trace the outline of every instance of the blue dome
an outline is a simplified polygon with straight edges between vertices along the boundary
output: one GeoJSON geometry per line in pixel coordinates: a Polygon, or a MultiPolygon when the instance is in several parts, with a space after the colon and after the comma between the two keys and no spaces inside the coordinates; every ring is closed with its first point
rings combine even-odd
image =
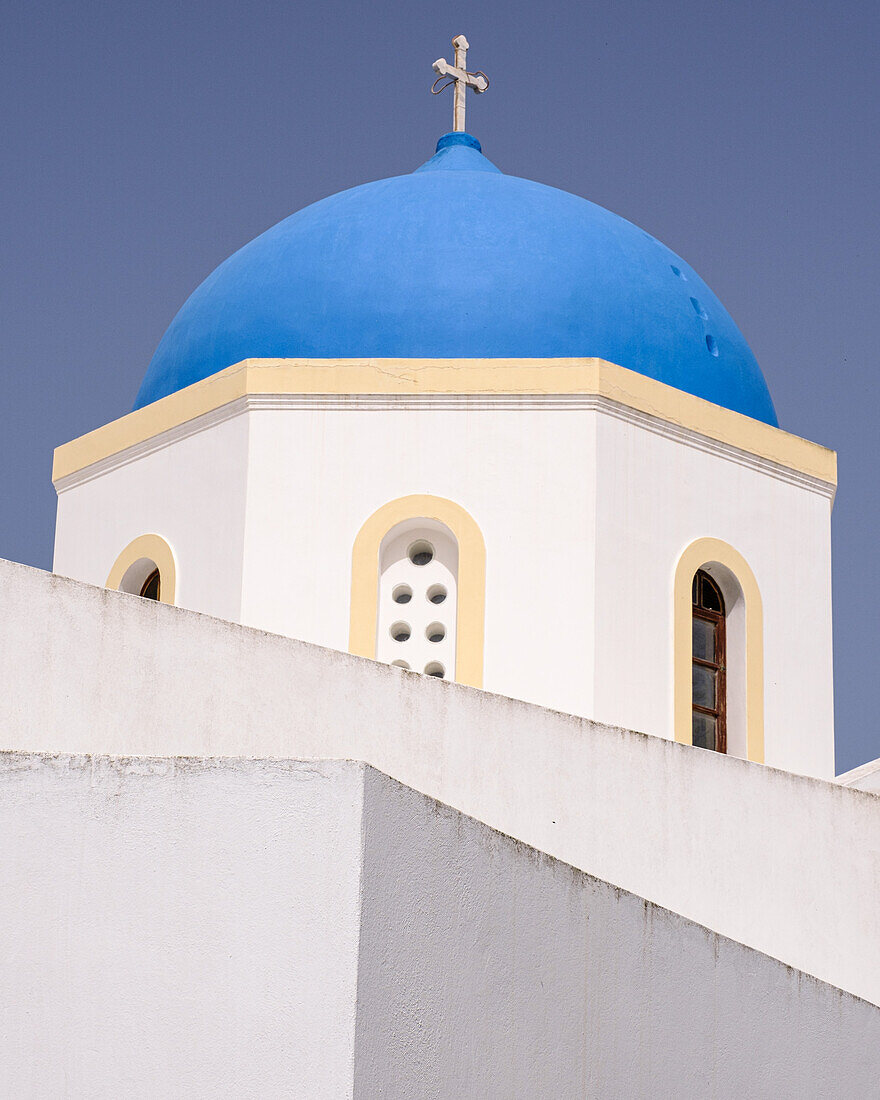
{"type": "Polygon", "coordinates": [[[137,409],[247,358],[602,358],[712,402],[776,426],[777,420],[767,386],[750,348],[722,304],[692,268],[649,234],[589,201],[548,186],[503,174],[482,155],[478,141],[465,133],[441,137],[435,156],[414,173],[366,184],[319,201],[277,224],[223,262],[186,301],[159,344],[137,397],[137,409]]]}

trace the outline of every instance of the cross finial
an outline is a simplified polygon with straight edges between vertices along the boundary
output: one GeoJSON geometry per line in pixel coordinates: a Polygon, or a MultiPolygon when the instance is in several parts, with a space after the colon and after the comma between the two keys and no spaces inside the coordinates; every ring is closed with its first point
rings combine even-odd
{"type": "Polygon", "coordinates": [[[454,120],[453,131],[458,132],[465,132],[465,106],[466,89],[470,86],[478,95],[489,87],[489,81],[485,74],[479,71],[473,73],[466,71],[466,61],[469,44],[464,35],[458,35],[451,41],[454,48],[454,65],[450,65],[442,58],[433,63],[433,70],[439,74],[432,87],[432,93],[437,94],[451,84],[454,85],[454,120]],[[445,78],[449,78],[440,88],[436,86],[445,78]]]}

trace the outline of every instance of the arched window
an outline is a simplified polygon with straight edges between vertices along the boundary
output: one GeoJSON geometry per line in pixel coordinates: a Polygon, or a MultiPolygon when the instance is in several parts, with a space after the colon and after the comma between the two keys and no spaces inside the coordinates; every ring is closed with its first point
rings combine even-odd
{"type": "Polygon", "coordinates": [[[756,578],[745,558],[731,545],[714,538],[699,538],[686,547],[676,563],[674,578],[674,660],[673,727],[676,741],[717,748],[729,755],[758,762],[764,762],[763,619],[762,601],[756,578]],[[710,587],[695,582],[695,577],[707,577],[710,587]]]}
{"type": "Polygon", "coordinates": [[[692,587],[692,745],[725,753],[727,748],[726,620],[724,600],[720,588],[709,574],[701,569],[694,574],[692,587]]]}
{"type": "Polygon", "coordinates": [[[455,679],[459,545],[452,532],[440,522],[419,518],[397,524],[382,540],[379,556],[380,573],[377,606],[376,656],[378,660],[440,678],[455,679]]]}
{"type": "Polygon", "coordinates": [[[477,687],[482,687],[483,643],[485,594],[485,546],[477,523],[460,505],[444,498],[420,494],[398,498],[381,506],[365,521],[353,543],[350,624],[350,652],[477,687]]]}
{"type": "Polygon", "coordinates": [[[173,552],[168,542],[159,535],[147,534],[134,539],[118,556],[108,576],[106,587],[171,605],[175,602],[177,571],[173,552]]]}

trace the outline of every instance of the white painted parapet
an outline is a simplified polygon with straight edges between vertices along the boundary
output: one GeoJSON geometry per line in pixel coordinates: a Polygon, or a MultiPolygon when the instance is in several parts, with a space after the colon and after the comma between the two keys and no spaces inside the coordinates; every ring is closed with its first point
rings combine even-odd
{"type": "Polygon", "coordinates": [[[836,777],[836,781],[843,786],[880,795],[880,757],[836,777]]]}
{"type": "Polygon", "coordinates": [[[880,1005],[880,800],[870,794],[596,723],[115,592],[96,588],[4,562],[0,569],[0,734],[4,749],[73,753],[359,759],[535,848],[880,1005]]]}
{"type": "Polygon", "coordinates": [[[514,1098],[807,1097],[848,1100],[875,1095],[880,1065],[880,1009],[643,900],[584,874],[356,762],[79,756],[0,753],[0,1018],[3,1022],[0,1095],[5,1098],[226,1098],[504,1100],[514,1098]]]}

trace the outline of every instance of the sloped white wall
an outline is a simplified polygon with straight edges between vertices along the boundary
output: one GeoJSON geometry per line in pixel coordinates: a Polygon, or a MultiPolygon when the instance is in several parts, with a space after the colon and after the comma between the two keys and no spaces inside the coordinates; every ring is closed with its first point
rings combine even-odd
{"type": "Polygon", "coordinates": [[[867,999],[880,1003],[880,923],[876,855],[880,848],[880,799],[872,795],[565,715],[129,596],[97,589],[21,566],[2,563],[0,574],[0,735],[6,749],[124,754],[331,757],[364,760],[399,780],[562,860],[867,999]]]}
{"type": "Polygon", "coordinates": [[[359,763],[339,761],[75,757],[0,753],[0,1016],[3,1040],[0,1092],[4,1097],[185,1097],[420,1100],[676,1096],[845,1098],[873,1096],[880,1066],[880,1009],[547,857],[359,763]]]}
{"type": "Polygon", "coordinates": [[[874,1095],[880,1069],[880,1010],[623,891],[578,872],[368,769],[365,776],[364,838],[355,1066],[356,1095],[448,1100],[452,1097],[655,1098],[660,1097],[849,1098],[874,1095]]]}

